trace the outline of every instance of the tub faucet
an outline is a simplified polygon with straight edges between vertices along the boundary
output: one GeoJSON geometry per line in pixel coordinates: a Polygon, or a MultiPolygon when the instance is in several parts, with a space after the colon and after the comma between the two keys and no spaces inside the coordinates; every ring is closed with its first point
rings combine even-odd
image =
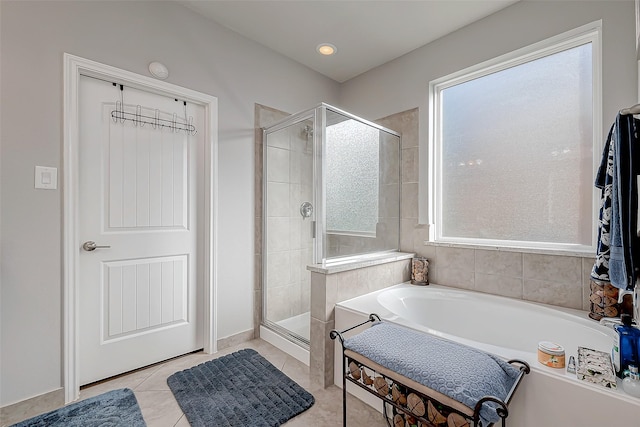
{"type": "Polygon", "coordinates": [[[612,328],[616,325],[620,325],[621,321],[620,317],[604,317],[600,319],[599,323],[602,325],[614,329],[612,328]]]}
{"type": "MultiPolygon", "coordinates": [[[[631,298],[632,304],[630,308],[631,313],[628,313],[630,307],[628,307],[626,312],[631,315],[632,319],[632,324],[640,327],[640,283],[635,286],[633,291],[620,291],[619,301],[622,306],[624,300],[626,300],[627,305],[629,300],[623,297],[628,296],[631,298]]],[[[617,325],[622,324],[620,315],[619,317],[604,317],[598,322],[604,326],[613,328],[613,326],[617,325]]]]}

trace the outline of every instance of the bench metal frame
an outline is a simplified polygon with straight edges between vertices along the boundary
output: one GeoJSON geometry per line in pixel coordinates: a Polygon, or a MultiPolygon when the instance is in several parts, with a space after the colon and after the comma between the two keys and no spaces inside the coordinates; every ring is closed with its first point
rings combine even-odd
{"type": "Polygon", "coordinates": [[[492,402],[497,405],[496,411],[501,420],[502,427],[506,427],[506,419],[508,415],[508,405],[525,375],[530,372],[530,366],[526,362],[519,360],[509,360],[508,363],[518,366],[520,372],[504,401],[494,396],[484,396],[476,404],[474,408],[469,408],[472,414],[466,413],[443,403],[431,396],[406,385],[404,376],[397,374],[392,377],[379,372],[367,364],[365,357],[359,358],[357,353],[350,351],[350,355],[345,355],[344,340],[343,334],[366,324],[381,321],[379,315],[371,313],[366,321],[340,331],[336,330],[331,330],[329,335],[332,340],[338,338],[342,346],[343,418],[343,427],[347,426],[347,380],[382,400],[383,404],[383,411],[386,417],[386,403],[393,408],[393,415],[401,413],[414,418],[419,426],[418,420],[426,426],[439,427],[444,424],[434,424],[434,419],[426,412],[423,416],[418,415],[405,405],[401,404],[393,399],[390,392],[386,395],[382,395],[376,391],[374,387],[365,384],[359,379],[353,377],[348,367],[351,362],[356,363],[360,369],[365,368],[376,377],[381,377],[391,384],[389,388],[394,387],[401,387],[407,397],[411,392],[419,396],[425,403],[430,402],[439,412],[444,414],[457,413],[468,422],[470,427],[489,427],[493,425],[483,426],[479,413],[483,403],[492,402]]]}

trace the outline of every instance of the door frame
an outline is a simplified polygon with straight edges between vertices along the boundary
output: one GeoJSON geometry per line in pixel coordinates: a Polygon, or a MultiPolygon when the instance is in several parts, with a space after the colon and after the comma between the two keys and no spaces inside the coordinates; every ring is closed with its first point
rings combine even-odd
{"type": "Polygon", "coordinates": [[[198,213],[204,216],[203,292],[203,333],[205,353],[215,353],[217,349],[216,295],[217,285],[217,217],[218,109],[217,98],[212,96],[90,60],[64,53],[63,88],[64,103],[63,124],[63,304],[63,377],[66,404],[78,399],[80,386],[79,371],[79,264],[78,256],[79,184],[79,128],[78,109],[80,76],[84,75],[118,83],[141,90],[184,100],[202,106],[205,110],[205,123],[203,128],[205,144],[205,165],[204,212],[198,213]]]}

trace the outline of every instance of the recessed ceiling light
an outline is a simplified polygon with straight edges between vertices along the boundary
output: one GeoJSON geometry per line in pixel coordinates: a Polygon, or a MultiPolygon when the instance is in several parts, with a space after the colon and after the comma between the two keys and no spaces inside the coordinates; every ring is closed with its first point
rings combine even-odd
{"type": "Polygon", "coordinates": [[[322,43],[317,46],[317,50],[320,54],[328,56],[331,55],[335,54],[337,52],[337,48],[333,45],[328,43],[322,43]]]}

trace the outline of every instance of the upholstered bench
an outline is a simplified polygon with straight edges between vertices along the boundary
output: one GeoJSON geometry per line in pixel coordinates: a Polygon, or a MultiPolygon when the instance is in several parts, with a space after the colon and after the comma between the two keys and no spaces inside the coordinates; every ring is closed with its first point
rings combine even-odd
{"type": "Polygon", "coordinates": [[[393,408],[394,427],[414,426],[481,427],[491,426],[500,420],[505,427],[508,414],[508,404],[525,374],[531,370],[526,362],[515,360],[507,362],[492,354],[439,337],[383,321],[373,313],[367,321],[342,331],[333,330],[330,334],[331,339],[339,338],[343,348],[343,422],[346,427],[346,382],[351,382],[383,400],[383,411],[387,417],[387,404],[393,408]],[[342,334],[371,322],[371,328],[345,339],[342,334]]]}

